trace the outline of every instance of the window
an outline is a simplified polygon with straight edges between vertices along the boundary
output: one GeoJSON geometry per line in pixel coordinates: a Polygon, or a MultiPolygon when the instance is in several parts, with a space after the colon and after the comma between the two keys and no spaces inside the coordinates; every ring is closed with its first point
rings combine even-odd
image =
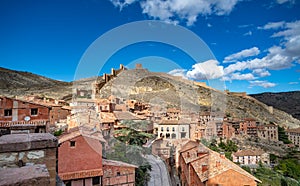
{"type": "Polygon", "coordinates": [[[184,132],[181,133],[181,138],[186,138],[186,133],[184,132]]]}
{"type": "Polygon", "coordinates": [[[172,132],[175,132],[175,128],[173,126],[172,128],[172,132]]]}
{"type": "Polygon", "coordinates": [[[169,132],[169,127],[167,127],[166,131],[169,132]]]}
{"type": "Polygon", "coordinates": [[[117,176],[120,176],[121,175],[120,172],[117,172],[117,176]]]}
{"type": "Polygon", "coordinates": [[[166,138],[169,139],[170,139],[170,133],[166,133],[166,138]]]}
{"type": "Polygon", "coordinates": [[[176,139],[176,134],[172,133],[174,134],[171,135],[172,139],[176,139]]]}
{"type": "Polygon", "coordinates": [[[98,177],[93,177],[92,180],[92,184],[95,185],[100,184],[100,176],[96,176],[98,177]]]}
{"type": "Polygon", "coordinates": [[[161,127],[161,131],[164,131],[163,128],[164,127],[161,127]]]}
{"type": "Polygon", "coordinates": [[[38,115],[38,109],[36,108],[32,108],[31,111],[31,115],[38,115]]]}
{"type": "Polygon", "coordinates": [[[5,109],[4,112],[4,116],[12,116],[12,109],[5,109]]]}
{"type": "Polygon", "coordinates": [[[75,147],[75,143],[76,145],[75,141],[70,141],[70,147],[75,147]]]}
{"type": "Polygon", "coordinates": [[[185,131],[185,129],[186,128],[182,127],[182,131],[185,131]]]}

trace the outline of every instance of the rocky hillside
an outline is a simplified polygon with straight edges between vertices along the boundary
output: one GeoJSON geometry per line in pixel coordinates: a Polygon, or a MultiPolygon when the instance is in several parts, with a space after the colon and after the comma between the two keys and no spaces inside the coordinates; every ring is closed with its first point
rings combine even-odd
{"type": "Polygon", "coordinates": [[[126,99],[133,98],[145,102],[159,105],[166,108],[175,106],[184,110],[203,111],[207,110],[220,111],[224,110],[225,114],[229,114],[233,117],[242,118],[252,117],[264,123],[275,122],[282,126],[296,127],[300,126],[300,121],[294,118],[290,115],[277,109],[271,109],[265,104],[249,96],[242,96],[231,94],[229,94],[215,90],[205,86],[198,85],[191,81],[176,77],[167,74],[150,72],[145,69],[133,69],[124,71],[105,85],[100,92],[100,96],[104,98],[112,94],[117,97],[121,97],[126,99]]]}
{"type": "MultiPolygon", "coordinates": [[[[101,88],[99,96],[105,98],[111,95],[127,99],[136,99],[141,101],[159,106],[163,108],[176,107],[180,108],[184,111],[190,110],[195,111],[224,111],[225,114],[229,114],[233,117],[243,118],[250,117],[255,118],[263,123],[274,122],[284,126],[296,127],[300,126],[300,121],[294,118],[281,110],[288,106],[283,104],[277,107],[281,109],[270,109],[268,105],[272,104],[267,105],[249,96],[239,96],[218,91],[208,87],[197,84],[195,82],[176,77],[163,73],[158,73],[150,72],[145,69],[134,69],[123,71],[116,77],[111,80],[102,87],[104,83],[102,77],[98,77],[86,79],[76,82],[79,89],[91,89],[93,82],[100,82],[101,88]]],[[[54,80],[26,72],[14,71],[2,68],[0,68],[0,95],[13,96],[36,95],[51,97],[59,99],[70,99],[72,95],[72,83],[68,83],[54,80]]],[[[299,98],[296,94],[287,100],[293,100],[293,103],[299,103],[299,98]]],[[[294,109],[299,111],[299,106],[294,109]]]]}
{"type": "Polygon", "coordinates": [[[72,83],[69,83],[55,80],[34,74],[28,72],[16,71],[11,70],[0,67],[0,95],[11,96],[18,96],[31,95],[31,94],[47,96],[56,98],[60,99],[67,95],[71,93],[72,83]]]}
{"type": "Polygon", "coordinates": [[[266,104],[290,114],[294,117],[300,120],[300,91],[291,91],[291,92],[271,93],[265,93],[249,95],[252,97],[266,104]]]}

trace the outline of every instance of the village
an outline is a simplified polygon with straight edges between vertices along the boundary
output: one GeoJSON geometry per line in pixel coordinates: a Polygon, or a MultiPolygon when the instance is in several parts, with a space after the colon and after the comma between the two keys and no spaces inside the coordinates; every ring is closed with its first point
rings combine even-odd
{"type": "MultiPolygon", "coordinates": [[[[250,139],[259,140],[265,143],[284,144],[279,138],[279,129],[276,123],[262,123],[254,118],[232,118],[230,114],[217,111],[188,111],[175,107],[164,107],[132,99],[126,99],[112,95],[106,98],[101,98],[94,94],[100,94],[97,90],[85,91],[87,90],[74,89],[76,99],[69,103],[63,100],[57,100],[50,98],[35,96],[29,96],[21,98],[0,96],[0,171],[0,185],[14,185],[18,184],[29,185],[55,185],[62,182],[66,185],[138,185],[136,181],[137,171],[140,165],[134,161],[130,163],[114,159],[109,159],[110,155],[115,153],[116,140],[125,138],[128,131],[141,132],[144,136],[139,142],[125,141],[122,146],[136,144],[149,149],[151,155],[163,161],[168,171],[170,185],[241,185],[256,185],[263,182],[240,167],[245,165],[254,170],[262,164],[271,167],[270,152],[255,147],[249,148],[236,147],[236,151],[229,154],[213,150],[203,143],[214,141],[218,143],[229,142],[235,139],[250,139]]],[[[286,129],[286,134],[292,143],[285,146],[300,147],[300,129],[286,129]]],[[[106,83],[123,70],[125,66],[121,65],[119,70],[113,70],[111,75],[104,74],[103,79],[106,83]]],[[[146,156],[141,151],[142,157],[146,156]]]]}

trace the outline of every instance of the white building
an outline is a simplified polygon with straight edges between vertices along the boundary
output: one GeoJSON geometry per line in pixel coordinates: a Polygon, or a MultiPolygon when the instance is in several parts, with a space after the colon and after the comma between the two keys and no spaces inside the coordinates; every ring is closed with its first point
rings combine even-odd
{"type": "Polygon", "coordinates": [[[190,137],[190,127],[188,123],[181,123],[177,120],[164,120],[162,121],[157,126],[157,133],[159,138],[168,139],[189,139],[190,137]]]}
{"type": "Polygon", "coordinates": [[[286,132],[287,136],[288,134],[288,138],[293,144],[298,146],[299,148],[300,146],[300,128],[295,128],[293,129],[287,129],[286,132]]]}
{"type": "Polygon", "coordinates": [[[244,150],[241,150],[236,152],[232,154],[233,162],[238,163],[239,163],[242,165],[258,165],[260,161],[261,163],[269,165],[270,163],[270,161],[269,154],[265,152],[262,150],[257,150],[248,149],[244,150]]]}

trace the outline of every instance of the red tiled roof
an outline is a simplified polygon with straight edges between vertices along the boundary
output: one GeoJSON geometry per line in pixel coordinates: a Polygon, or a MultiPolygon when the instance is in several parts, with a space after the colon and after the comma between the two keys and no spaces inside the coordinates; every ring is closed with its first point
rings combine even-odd
{"type": "Polygon", "coordinates": [[[63,143],[63,142],[71,140],[81,135],[85,137],[95,139],[100,141],[105,142],[105,141],[101,133],[100,132],[100,131],[93,132],[84,130],[78,128],[73,131],[68,133],[62,134],[64,135],[59,136],[59,141],[58,139],[59,144],[63,143]]]}
{"type": "Polygon", "coordinates": [[[300,126],[299,128],[287,129],[286,132],[293,133],[300,133],[300,126]]]}
{"type": "Polygon", "coordinates": [[[107,165],[113,166],[126,167],[138,168],[136,165],[130,164],[124,162],[112,160],[104,159],[102,159],[102,163],[104,166],[107,165]]]}
{"type": "Polygon", "coordinates": [[[100,122],[103,123],[111,123],[115,122],[116,118],[114,114],[113,113],[105,112],[100,112],[100,122]]]}
{"type": "Polygon", "coordinates": [[[180,113],[180,110],[176,108],[168,108],[167,111],[169,113],[180,113]]]}
{"type": "MultiPolygon", "coordinates": [[[[204,144],[198,143],[200,144],[194,147],[193,147],[189,150],[187,150],[181,153],[186,164],[189,163],[191,164],[202,183],[208,180],[229,170],[233,170],[250,178],[256,181],[261,183],[261,181],[256,178],[240,167],[226,158],[221,156],[220,154],[216,152],[211,150],[203,145],[204,144]],[[208,169],[204,172],[202,172],[202,165],[207,165],[208,169]],[[199,157],[196,153],[200,153],[199,157]]],[[[187,148],[185,146],[190,144],[189,143],[189,142],[181,149],[187,148]]],[[[189,146],[193,146],[193,144],[191,145],[189,146]]]]}
{"type": "Polygon", "coordinates": [[[127,111],[124,112],[120,111],[114,111],[114,113],[115,117],[119,120],[142,120],[143,118],[138,117],[131,113],[127,111]]]}
{"type": "Polygon", "coordinates": [[[107,99],[97,99],[97,103],[102,104],[109,104],[111,102],[107,99]]]}
{"type": "Polygon", "coordinates": [[[263,150],[255,149],[244,149],[246,150],[241,150],[237,152],[233,153],[233,155],[238,157],[243,156],[259,156],[263,154],[264,152],[263,150]]]}

